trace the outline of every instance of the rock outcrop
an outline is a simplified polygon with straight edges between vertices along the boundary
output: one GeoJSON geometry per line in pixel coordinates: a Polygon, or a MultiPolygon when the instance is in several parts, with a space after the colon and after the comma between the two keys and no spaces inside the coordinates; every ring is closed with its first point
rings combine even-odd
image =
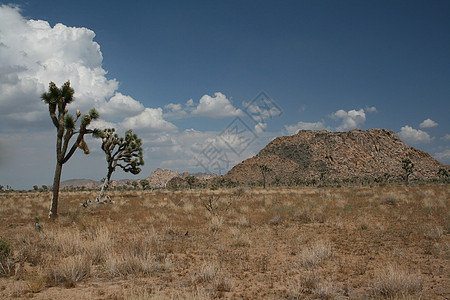
{"type": "Polygon", "coordinates": [[[167,184],[172,178],[182,176],[179,172],[166,169],[164,169],[158,168],[150,174],[150,175],[147,179],[151,188],[165,188],[167,184]]]}
{"type": "Polygon", "coordinates": [[[395,132],[383,129],[372,129],[367,131],[355,130],[344,132],[331,132],[324,130],[317,131],[303,130],[294,135],[276,138],[265,147],[255,156],[242,162],[231,169],[224,177],[245,184],[262,182],[260,165],[266,165],[273,170],[269,172],[270,180],[286,184],[297,182],[324,180],[331,181],[364,178],[378,179],[383,178],[394,178],[399,179],[404,173],[402,166],[402,160],[407,157],[415,164],[414,172],[411,178],[429,180],[437,178],[437,171],[445,166],[433,158],[427,153],[409,146],[400,139],[395,132]]]}
{"type": "Polygon", "coordinates": [[[211,174],[199,173],[191,174],[187,172],[179,173],[179,172],[166,169],[162,169],[158,168],[157,170],[153,171],[147,179],[149,181],[150,187],[155,188],[177,187],[181,187],[188,186],[188,183],[184,180],[190,176],[194,176],[197,180],[199,185],[203,183],[205,184],[209,181],[220,176],[215,174],[211,174]]]}

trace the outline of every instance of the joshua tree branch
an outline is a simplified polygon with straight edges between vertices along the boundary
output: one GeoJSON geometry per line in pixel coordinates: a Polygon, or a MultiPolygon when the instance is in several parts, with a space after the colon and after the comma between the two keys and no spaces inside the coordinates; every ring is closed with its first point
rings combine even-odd
{"type": "Polygon", "coordinates": [[[80,133],[78,135],[77,139],[73,145],[72,146],[70,150],[64,158],[63,163],[67,162],[74,153],[82,140],[84,136],[85,132],[83,128],[81,130],[80,128],[80,133]]]}
{"type": "Polygon", "coordinates": [[[54,125],[57,129],[59,128],[59,124],[58,119],[56,115],[56,105],[54,104],[49,104],[49,110],[50,116],[54,125]]]}

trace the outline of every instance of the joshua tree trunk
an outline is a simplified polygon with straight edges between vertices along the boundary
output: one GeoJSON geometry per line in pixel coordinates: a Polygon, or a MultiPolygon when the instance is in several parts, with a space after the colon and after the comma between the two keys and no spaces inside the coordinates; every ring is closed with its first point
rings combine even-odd
{"type": "Polygon", "coordinates": [[[104,195],[105,191],[108,187],[109,182],[108,178],[105,178],[105,179],[102,186],[99,196],[97,197],[97,201],[100,201],[101,199],[104,195]]]}
{"type": "Polygon", "coordinates": [[[57,134],[56,152],[57,160],[55,171],[53,186],[53,196],[51,201],[51,205],[49,214],[49,218],[53,219],[57,217],[58,202],[59,194],[60,181],[61,177],[64,156],[65,152],[63,152],[67,147],[67,146],[63,148],[63,137],[65,132],[63,118],[63,114],[60,108],[59,118],[56,122],[58,123],[57,134]]]}
{"type": "Polygon", "coordinates": [[[53,194],[49,216],[49,218],[55,218],[57,215],[58,201],[59,191],[60,181],[62,170],[62,163],[58,162],[55,169],[55,172],[53,186],[53,194]]]}
{"type": "Polygon", "coordinates": [[[100,200],[101,202],[102,197],[103,197],[106,190],[109,187],[110,179],[114,170],[113,168],[108,168],[108,172],[107,176],[104,181],[99,195],[97,198],[98,203],[100,200]]]}
{"type": "Polygon", "coordinates": [[[262,173],[263,179],[263,188],[266,189],[266,177],[264,172],[262,173]]]}

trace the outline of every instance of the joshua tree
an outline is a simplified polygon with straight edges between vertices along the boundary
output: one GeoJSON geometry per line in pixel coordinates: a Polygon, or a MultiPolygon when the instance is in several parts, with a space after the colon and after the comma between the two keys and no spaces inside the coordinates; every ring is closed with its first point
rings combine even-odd
{"type": "Polygon", "coordinates": [[[149,189],[150,185],[148,181],[149,180],[143,179],[141,180],[139,181],[141,182],[139,182],[143,190],[149,189]]]}
{"type": "Polygon", "coordinates": [[[118,165],[121,168],[126,172],[129,172],[135,175],[139,173],[142,170],[138,167],[144,164],[142,150],[142,141],[136,136],[138,135],[132,133],[132,129],[127,131],[124,138],[117,135],[114,128],[102,130],[95,130],[94,136],[102,139],[102,144],[101,148],[105,152],[108,165],[108,171],[99,195],[96,201],[100,201],[109,185],[112,173],[113,173],[118,165]]]}
{"type": "Polygon", "coordinates": [[[449,176],[450,176],[449,171],[448,171],[444,168],[440,168],[438,172],[438,173],[440,180],[444,183],[449,176]]]}
{"type": "Polygon", "coordinates": [[[185,178],[185,179],[188,185],[189,185],[189,189],[191,189],[195,186],[197,182],[197,178],[195,176],[191,175],[190,175],[185,178]]]}
{"type": "Polygon", "coordinates": [[[407,185],[409,185],[409,176],[413,173],[414,163],[408,158],[406,158],[402,160],[402,169],[404,169],[405,173],[404,177],[406,186],[407,185]]]}
{"type": "Polygon", "coordinates": [[[98,112],[94,109],[82,117],[80,111],[77,109],[75,117],[68,113],[66,106],[74,100],[74,89],[70,87],[70,82],[68,81],[59,89],[54,82],[50,82],[48,92],[42,94],[41,98],[45,103],[49,105],[49,112],[52,121],[57,130],[57,136],[56,151],[57,161],[53,184],[53,198],[52,196],[49,218],[57,218],[58,199],[60,182],[62,170],[62,166],[70,159],[78,147],[82,149],[85,154],[89,154],[89,149],[84,139],[84,135],[93,133],[93,130],[87,128],[91,121],[99,116],[98,112]],[[73,136],[77,136],[75,142],[69,147],[70,140],[73,136]],[[81,116],[81,124],[79,128],[76,128],[76,124],[81,116]]]}
{"type": "Polygon", "coordinates": [[[133,181],[132,183],[133,189],[137,189],[137,188],[139,184],[137,181],[133,181]]]}
{"type": "Polygon", "coordinates": [[[265,190],[266,187],[266,178],[268,173],[272,171],[272,169],[268,166],[265,164],[263,164],[259,166],[261,173],[263,177],[263,186],[265,190]]]}

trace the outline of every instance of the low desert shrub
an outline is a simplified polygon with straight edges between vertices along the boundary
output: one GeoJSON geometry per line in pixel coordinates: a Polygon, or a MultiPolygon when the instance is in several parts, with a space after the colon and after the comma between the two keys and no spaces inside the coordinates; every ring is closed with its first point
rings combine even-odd
{"type": "Polygon", "coordinates": [[[301,251],[300,256],[300,265],[307,268],[312,267],[316,267],[328,258],[332,256],[332,247],[330,243],[326,241],[318,240],[306,248],[301,251]]]}
{"type": "Polygon", "coordinates": [[[26,273],[24,277],[26,283],[29,291],[32,293],[38,293],[40,292],[46,287],[48,279],[45,275],[40,272],[33,272],[29,273],[26,273]]]}
{"type": "Polygon", "coordinates": [[[106,260],[107,254],[113,249],[114,245],[114,239],[111,232],[108,228],[104,227],[98,227],[94,232],[90,234],[88,239],[86,242],[86,250],[90,253],[93,263],[102,263],[106,260]]]}
{"type": "Polygon", "coordinates": [[[0,237],[0,276],[7,276],[11,274],[14,268],[14,262],[11,257],[11,250],[10,245],[7,241],[0,237]]]}
{"type": "Polygon", "coordinates": [[[203,263],[199,270],[198,274],[199,279],[204,282],[212,282],[216,277],[217,272],[218,274],[219,269],[218,265],[215,263],[210,262],[207,262],[203,263]]]}
{"type": "Polygon", "coordinates": [[[224,221],[223,217],[221,216],[212,216],[209,223],[209,229],[212,233],[216,233],[219,232],[223,225],[224,221]]]}
{"type": "Polygon", "coordinates": [[[280,215],[276,215],[272,217],[268,222],[269,225],[279,225],[281,223],[281,219],[280,215]]]}
{"type": "Polygon", "coordinates": [[[304,299],[306,294],[307,295],[313,294],[315,290],[318,286],[320,282],[320,279],[315,271],[309,271],[300,279],[294,279],[288,280],[286,289],[288,298],[293,300],[304,299]]]}
{"type": "Polygon", "coordinates": [[[397,206],[398,202],[398,200],[396,198],[392,197],[387,197],[383,199],[382,202],[384,204],[393,206],[397,206]]]}
{"type": "Polygon", "coordinates": [[[15,255],[17,260],[22,263],[27,262],[34,266],[38,265],[42,262],[43,258],[43,253],[46,253],[49,248],[49,245],[48,241],[43,234],[29,230],[20,233],[16,235],[15,240],[15,255]]]}
{"type": "Polygon", "coordinates": [[[413,295],[417,296],[421,294],[422,290],[422,281],[419,275],[410,273],[395,266],[391,265],[383,269],[378,270],[375,274],[373,281],[371,284],[370,296],[377,298],[381,297],[386,298],[401,297],[413,295]]]}
{"type": "Polygon", "coordinates": [[[136,233],[127,239],[121,242],[122,247],[117,247],[106,255],[106,259],[104,264],[109,275],[114,276],[121,276],[141,274],[149,274],[161,268],[156,260],[156,256],[152,248],[152,241],[149,237],[149,233],[140,232],[142,233],[136,233]]]}
{"type": "Polygon", "coordinates": [[[321,282],[319,283],[318,283],[314,291],[315,294],[318,299],[322,299],[327,300],[336,299],[338,293],[336,287],[330,282],[321,282]]]}
{"type": "Polygon", "coordinates": [[[214,281],[213,286],[214,284],[214,290],[218,292],[230,292],[232,288],[232,282],[230,278],[225,276],[218,276],[214,281]]]}
{"type": "Polygon", "coordinates": [[[2,260],[9,257],[11,253],[10,244],[1,237],[0,238],[0,260],[2,260]]]}
{"type": "Polygon", "coordinates": [[[92,262],[88,255],[79,254],[63,258],[58,261],[52,263],[49,268],[49,277],[51,281],[56,284],[65,283],[75,283],[80,281],[86,278],[90,273],[92,262]]]}
{"type": "Polygon", "coordinates": [[[429,240],[436,241],[440,241],[444,235],[445,234],[444,230],[441,226],[425,225],[427,226],[422,226],[421,228],[423,232],[424,237],[429,240]]]}

